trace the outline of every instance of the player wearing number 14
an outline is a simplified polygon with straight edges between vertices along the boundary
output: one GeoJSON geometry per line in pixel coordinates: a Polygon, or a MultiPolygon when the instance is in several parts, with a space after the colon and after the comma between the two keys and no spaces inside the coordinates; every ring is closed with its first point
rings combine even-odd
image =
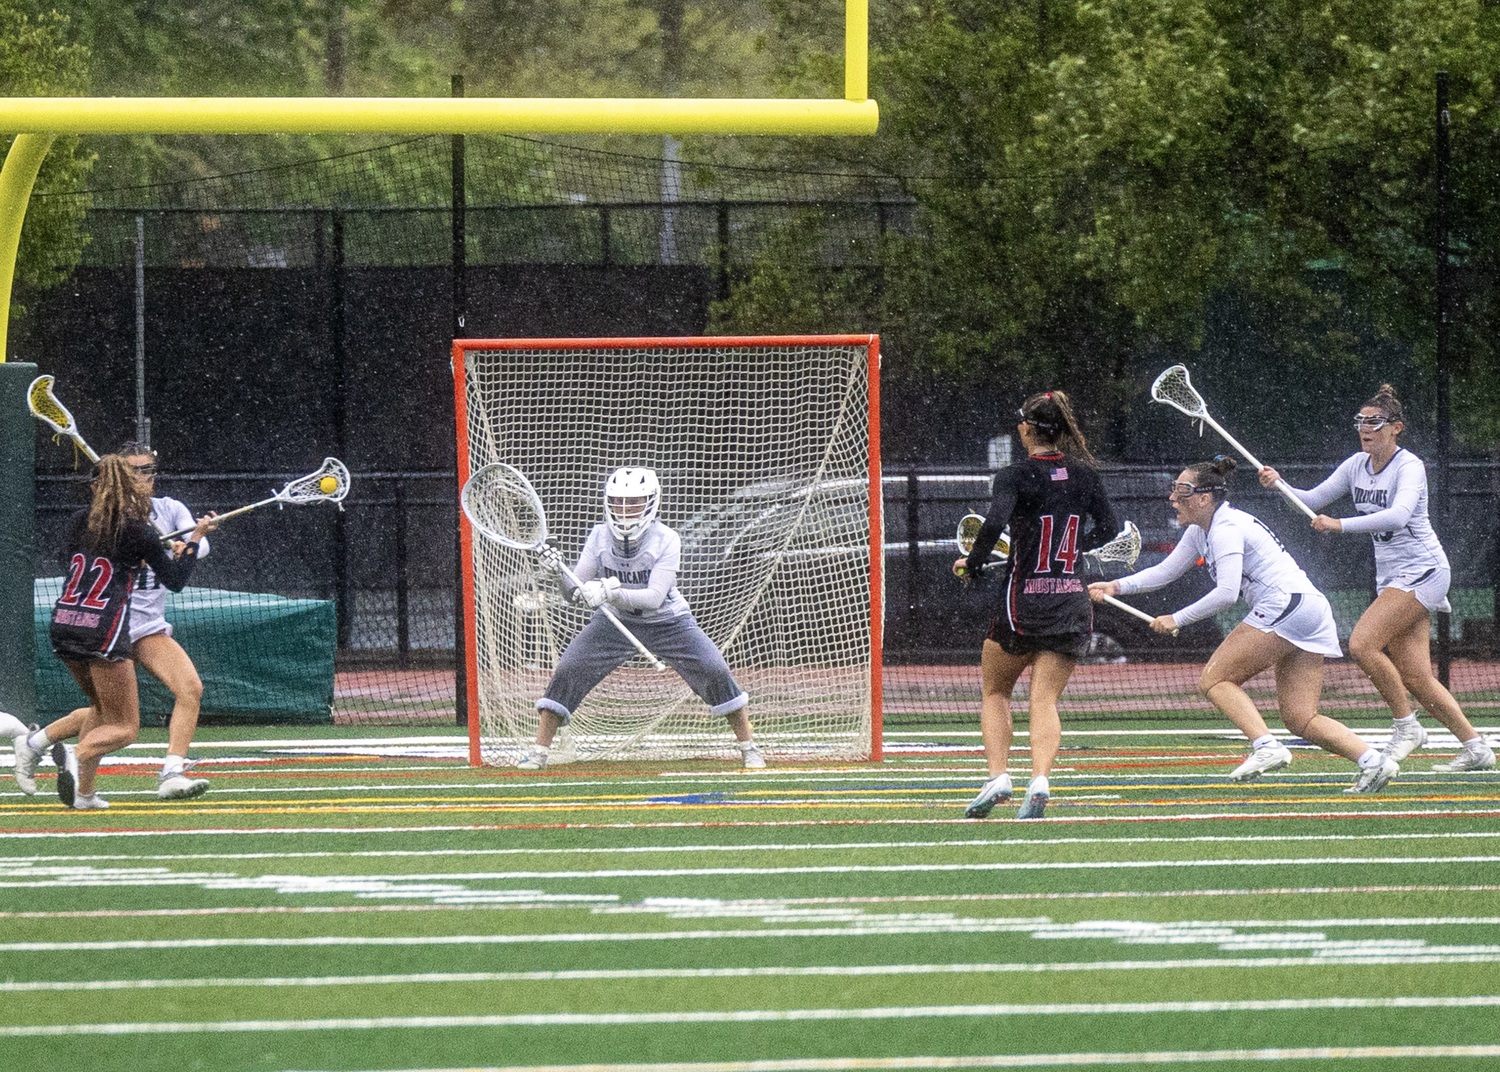
{"type": "MultiPolygon", "coordinates": [[[[736,739],[745,769],[765,768],[765,760],[754,740],[746,709],[750,699],[733,677],[723,655],[697,622],[676,584],[682,546],[678,533],[657,520],[662,488],[653,469],[626,466],[612,473],[604,488],[604,521],[592,528],[573,574],[580,583],[574,588],[557,551],[549,546],[540,555],[541,566],[556,577],[565,597],[594,609],[612,608],[648,648],[673,668],[716,715],[726,719],[736,739]]],[[[540,718],[536,742],[517,767],[535,771],[546,766],[557,731],[569,723],[580,702],[610,673],[638,652],[606,616],[597,613],[563,650],[545,694],[535,704],[540,718]]]]}
{"type": "Polygon", "coordinates": [[[1050,772],[1060,745],[1061,728],[1057,702],[1091,636],[1093,610],[1081,576],[1082,552],[1107,542],[1120,527],[1065,394],[1057,390],[1029,397],[1017,414],[1017,435],[1028,456],[996,474],[992,486],[992,501],[969,555],[954,562],[954,573],[966,579],[981,575],[1005,526],[1011,528],[1010,557],[1003,567],[999,605],[981,654],[981,727],[989,779],[965,811],[968,818],[982,818],[1012,797],[1011,777],[1006,769],[1013,736],[1011,695],[1023,671],[1031,669],[1029,719],[1032,777],[1017,818],[1042,818],[1050,795],[1050,772]]]}

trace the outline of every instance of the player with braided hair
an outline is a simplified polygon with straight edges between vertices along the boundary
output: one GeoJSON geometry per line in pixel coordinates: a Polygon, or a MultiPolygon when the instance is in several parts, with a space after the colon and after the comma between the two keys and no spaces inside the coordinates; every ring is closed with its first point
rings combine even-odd
{"type": "MultiPolygon", "coordinates": [[[[1355,517],[1336,518],[1319,513],[1310,522],[1321,533],[1367,533],[1372,537],[1376,568],[1376,598],[1360,617],[1349,639],[1350,652],[1389,706],[1394,721],[1385,753],[1398,762],[1428,741],[1407,693],[1455,735],[1461,746],[1458,757],[1433,769],[1445,771],[1489,770],[1496,766],[1495,752],[1467,718],[1454,697],[1433,673],[1430,654],[1431,613],[1449,610],[1450,563],[1428,517],[1428,485],[1425,464],[1397,441],[1405,428],[1405,412],[1393,386],[1383,384],[1353,418],[1361,449],[1342,462],[1328,478],[1312,490],[1289,489],[1314,511],[1346,495],[1354,500],[1355,517]]],[[[1281,478],[1269,465],[1259,471],[1260,483],[1269,487],[1281,478]]]]}
{"type": "MultiPolygon", "coordinates": [[[[573,573],[580,583],[576,588],[567,579],[560,554],[550,546],[539,554],[540,565],[555,577],[564,596],[592,608],[611,607],[650,650],[672,667],[709,707],[712,714],[727,719],[747,769],[765,768],[765,758],[754,740],[747,710],[749,698],[733,677],[723,655],[696,620],[676,584],[681,554],[680,536],[658,519],[662,491],[656,472],[641,466],[616,469],[604,484],[604,520],[592,528],[573,573]]],[[[638,652],[604,616],[596,614],[564,649],[544,695],[534,703],[540,719],[536,742],[516,766],[524,771],[545,769],[555,737],[590,691],[611,672],[638,652]]]]}
{"type": "Polygon", "coordinates": [[[131,635],[131,594],[142,568],[149,567],[170,590],[181,590],[191,575],[203,537],[216,526],[214,514],[199,518],[177,556],[165,548],[151,523],[150,484],[124,456],[107,454],[96,464],[90,506],[73,519],[68,542],[68,572],[51,616],[50,635],[54,653],[64,662],[90,704],[17,742],[15,777],[24,792],[34,792],[35,763],[49,746],[61,761],[57,789],[63,803],[80,811],[108,808],[107,802],[95,792],[95,778],[101,758],[134,742],[139,730],[139,704],[131,635]],[[61,740],[76,733],[80,737],[75,756],[68,753],[61,740]]]}
{"type": "Polygon", "coordinates": [[[1210,593],[1172,614],[1157,616],[1150,628],[1165,635],[1231,607],[1242,596],[1251,610],[1225,637],[1201,672],[1199,689],[1251,741],[1252,753],[1228,778],[1234,782],[1249,782],[1292,763],[1291,751],[1278,742],[1243,686],[1258,673],[1274,668],[1280,717],[1289,731],[1359,765],[1359,776],[1347,793],[1377,793],[1400,771],[1398,765],[1343,724],[1318,712],[1325,657],[1342,657],[1331,606],[1264,522],[1228,504],[1229,477],[1237,466],[1236,459],[1222,455],[1182,470],[1169,496],[1184,529],[1181,539],[1163,562],[1120,579],[1090,584],[1094,598],[1152,591],[1163,587],[1203,561],[1216,585],[1210,593]]]}
{"type": "Polygon", "coordinates": [[[1031,395],[1017,412],[1017,435],[1028,456],[996,474],[992,484],[992,500],[969,556],[954,561],[953,572],[967,581],[981,575],[1004,528],[1011,527],[1010,556],[1001,568],[1000,603],[981,651],[981,729],[989,778],[965,811],[968,818],[982,818],[1012,797],[1013,788],[1007,765],[1013,737],[1012,694],[1022,673],[1030,668],[1029,734],[1032,776],[1017,818],[1041,818],[1050,798],[1050,774],[1062,738],[1058,701],[1092,634],[1092,606],[1079,573],[1082,553],[1109,540],[1120,527],[1066,395],[1059,390],[1031,395]]]}

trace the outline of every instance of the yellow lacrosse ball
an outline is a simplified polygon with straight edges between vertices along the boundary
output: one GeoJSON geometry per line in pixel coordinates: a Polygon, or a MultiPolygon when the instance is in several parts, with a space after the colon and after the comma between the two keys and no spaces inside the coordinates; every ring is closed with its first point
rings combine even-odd
{"type": "Polygon", "coordinates": [[[324,494],[332,494],[338,489],[338,480],[334,477],[330,475],[321,478],[318,485],[320,491],[324,494]]]}

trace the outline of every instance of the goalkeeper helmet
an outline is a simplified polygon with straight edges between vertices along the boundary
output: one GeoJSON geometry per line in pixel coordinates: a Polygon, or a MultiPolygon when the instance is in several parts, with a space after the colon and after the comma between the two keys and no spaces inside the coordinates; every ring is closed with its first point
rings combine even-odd
{"type": "Polygon", "coordinates": [[[622,467],[611,474],[605,485],[605,519],[608,527],[615,538],[626,544],[642,535],[656,519],[660,501],[660,483],[654,470],[642,467],[622,467]]]}

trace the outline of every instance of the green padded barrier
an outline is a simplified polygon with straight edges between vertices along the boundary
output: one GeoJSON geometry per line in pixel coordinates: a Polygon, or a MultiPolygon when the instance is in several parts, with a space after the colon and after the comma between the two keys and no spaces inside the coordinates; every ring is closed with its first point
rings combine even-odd
{"type": "Polygon", "coordinates": [[[32,580],[34,573],[35,445],[35,422],[26,404],[26,390],[37,374],[36,364],[0,361],[0,708],[25,722],[34,720],[36,701],[34,673],[35,653],[32,635],[32,580]]]}
{"type": "MultiPolygon", "coordinates": [[[[335,606],[331,601],[188,587],[183,592],[167,594],[166,615],[176,638],[193,659],[204,685],[201,711],[204,719],[261,722],[331,723],[337,626],[335,606]]],[[[67,670],[51,652],[48,630],[51,609],[61,590],[62,577],[36,579],[32,596],[35,639],[28,651],[28,663],[34,662],[38,721],[47,722],[82,704],[84,698],[67,670]]],[[[138,673],[143,724],[159,723],[171,710],[172,696],[150,674],[138,673]]]]}

